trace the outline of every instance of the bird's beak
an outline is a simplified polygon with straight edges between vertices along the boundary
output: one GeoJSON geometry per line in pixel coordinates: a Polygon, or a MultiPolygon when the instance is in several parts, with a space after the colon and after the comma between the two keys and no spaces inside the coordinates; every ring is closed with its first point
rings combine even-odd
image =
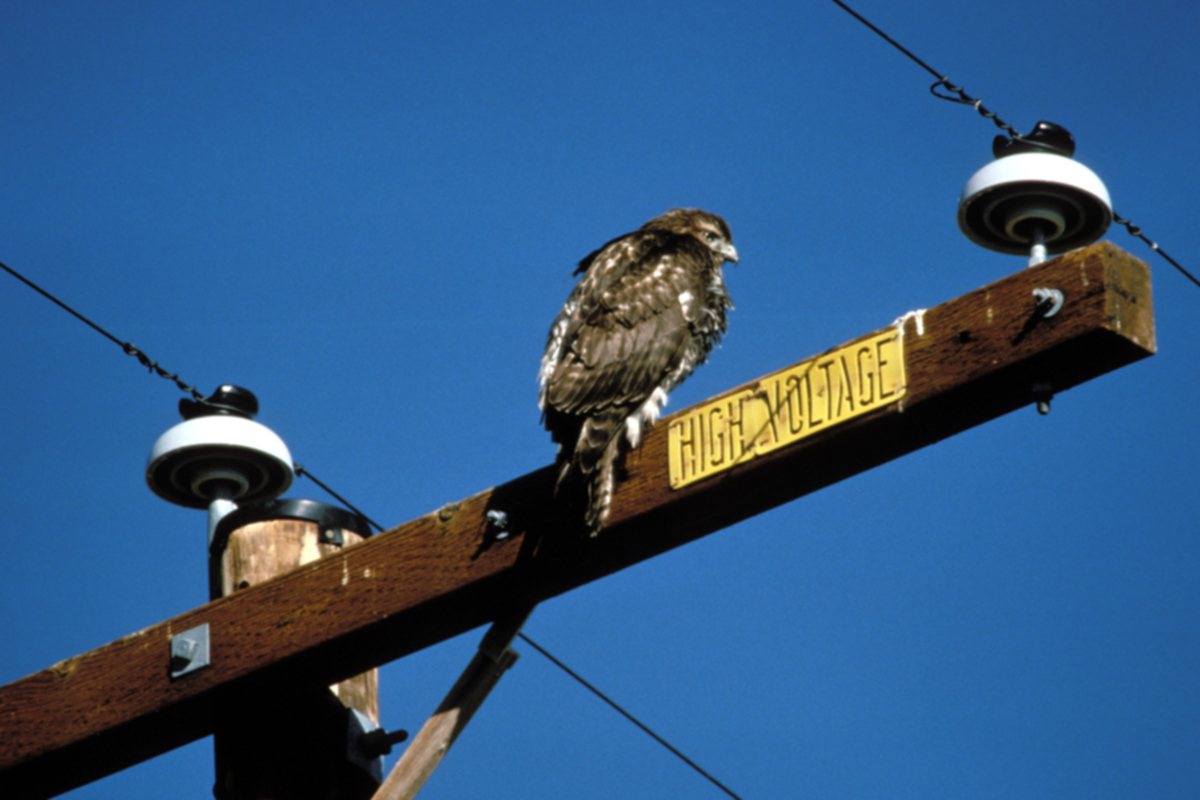
{"type": "Polygon", "coordinates": [[[736,263],[740,260],[736,248],[731,244],[721,246],[720,252],[725,256],[726,260],[736,263]]]}

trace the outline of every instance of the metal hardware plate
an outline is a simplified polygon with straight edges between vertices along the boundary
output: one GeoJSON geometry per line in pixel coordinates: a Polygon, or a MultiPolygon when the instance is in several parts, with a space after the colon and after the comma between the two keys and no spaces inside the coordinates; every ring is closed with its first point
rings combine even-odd
{"type": "Polygon", "coordinates": [[[196,627],[173,636],[170,645],[170,678],[174,680],[210,665],[210,652],[209,623],[204,623],[196,627]]]}

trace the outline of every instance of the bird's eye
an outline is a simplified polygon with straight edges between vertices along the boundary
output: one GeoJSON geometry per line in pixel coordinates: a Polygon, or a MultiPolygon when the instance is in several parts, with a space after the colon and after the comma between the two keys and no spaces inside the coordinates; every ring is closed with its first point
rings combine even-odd
{"type": "Polygon", "coordinates": [[[703,235],[705,240],[710,243],[716,243],[720,239],[719,235],[714,232],[710,231],[705,231],[703,235]]]}

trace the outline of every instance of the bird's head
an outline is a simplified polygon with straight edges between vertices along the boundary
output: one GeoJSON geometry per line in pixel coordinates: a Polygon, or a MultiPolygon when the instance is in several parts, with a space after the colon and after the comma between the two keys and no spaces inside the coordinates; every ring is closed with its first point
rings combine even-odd
{"type": "Polygon", "coordinates": [[[723,218],[715,214],[698,209],[687,209],[675,208],[642,225],[642,230],[664,230],[692,235],[725,261],[738,262],[739,258],[737,251],[732,242],[731,230],[723,218]]]}

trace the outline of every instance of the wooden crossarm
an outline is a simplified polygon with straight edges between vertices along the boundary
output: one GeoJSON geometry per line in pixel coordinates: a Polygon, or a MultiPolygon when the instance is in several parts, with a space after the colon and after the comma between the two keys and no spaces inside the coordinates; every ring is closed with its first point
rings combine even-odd
{"type": "Polygon", "coordinates": [[[1155,345],[1148,266],[1112,245],[1103,242],[1016,274],[824,354],[670,416],[651,428],[641,449],[629,455],[607,528],[593,539],[577,523],[580,512],[551,504],[553,470],[550,466],[436,511],[333,555],[0,687],[0,796],[8,800],[56,795],[212,733],[214,707],[266,683],[333,683],[488,623],[507,611],[552,597],[1033,402],[1035,384],[1054,394],[1154,353],[1155,345]],[[211,665],[173,681],[168,677],[170,636],[203,623],[210,625],[211,665]],[[1066,302],[1053,317],[1042,316],[1033,289],[1058,288],[1066,302]],[[489,520],[488,511],[504,512],[506,527],[489,520]]]}

